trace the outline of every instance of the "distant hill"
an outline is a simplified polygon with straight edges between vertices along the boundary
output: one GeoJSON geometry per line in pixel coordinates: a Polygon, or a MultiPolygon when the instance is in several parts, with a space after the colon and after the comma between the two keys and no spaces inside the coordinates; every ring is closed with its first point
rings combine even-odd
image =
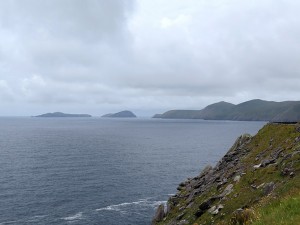
{"type": "Polygon", "coordinates": [[[68,114],[60,112],[55,112],[53,113],[48,113],[36,116],[37,117],[91,117],[91,115],[87,114],[68,114]]]}
{"type": "Polygon", "coordinates": [[[246,102],[241,103],[237,105],[225,102],[220,102],[212,104],[208,106],[201,110],[174,110],[168,111],[162,114],[156,114],[154,118],[175,119],[194,119],[217,120],[226,120],[249,121],[268,121],[285,122],[300,121],[300,101],[286,101],[282,102],[266,101],[258,99],[254,99],[246,102]]]}
{"type": "Polygon", "coordinates": [[[103,115],[102,117],[115,118],[136,118],[137,116],[135,114],[130,111],[122,111],[117,113],[111,114],[113,113],[103,115]]]}

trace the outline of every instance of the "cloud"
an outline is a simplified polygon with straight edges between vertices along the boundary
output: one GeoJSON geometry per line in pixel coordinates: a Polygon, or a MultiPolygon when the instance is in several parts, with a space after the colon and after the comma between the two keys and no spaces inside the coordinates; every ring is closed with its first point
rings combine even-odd
{"type": "Polygon", "coordinates": [[[4,102],[7,102],[14,101],[14,94],[7,82],[4,80],[0,80],[0,100],[4,102]]]}
{"type": "Polygon", "coordinates": [[[27,0],[0,1],[0,102],[11,102],[14,108],[27,109],[25,113],[32,113],[29,108],[49,109],[49,107],[79,109],[84,105],[84,109],[89,109],[98,114],[97,108],[106,111],[127,108],[141,109],[150,112],[172,108],[199,108],[216,101],[224,100],[236,103],[253,98],[262,98],[272,100],[299,100],[300,96],[297,85],[300,81],[299,55],[300,47],[299,41],[300,35],[300,3],[293,0],[278,1],[264,0],[243,1],[233,0],[188,0],[184,1],[178,0],[110,0],[47,0],[43,1],[27,0]]]}
{"type": "Polygon", "coordinates": [[[184,26],[190,19],[190,17],[186,15],[182,14],[180,16],[179,14],[176,18],[172,19],[167,17],[163,17],[161,20],[161,27],[164,28],[170,28],[176,26],[174,27],[179,26],[184,26]]]}

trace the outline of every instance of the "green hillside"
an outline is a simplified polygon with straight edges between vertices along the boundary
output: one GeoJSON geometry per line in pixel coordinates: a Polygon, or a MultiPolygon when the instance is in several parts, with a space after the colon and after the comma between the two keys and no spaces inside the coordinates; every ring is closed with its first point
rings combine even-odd
{"type": "Polygon", "coordinates": [[[218,120],[228,120],[251,121],[270,121],[285,122],[300,121],[300,101],[291,101],[279,102],[267,101],[256,99],[257,100],[252,100],[236,105],[230,103],[224,102],[220,102],[212,104],[208,106],[201,110],[172,110],[156,116],[156,118],[173,119],[195,119],[218,120]]]}
{"type": "Polygon", "coordinates": [[[178,225],[189,224],[196,225],[213,224],[224,225],[245,224],[266,225],[270,224],[295,225],[300,225],[300,124],[286,124],[270,123],[263,127],[256,136],[244,135],[240,136],[229,151],[218,163],[215,167],[207,166],[200,175],[181,183],[178,187],[178,193],[168,199],[167,208],[160,205],[153,220],[153,224],[168,225],[178,225]]]}

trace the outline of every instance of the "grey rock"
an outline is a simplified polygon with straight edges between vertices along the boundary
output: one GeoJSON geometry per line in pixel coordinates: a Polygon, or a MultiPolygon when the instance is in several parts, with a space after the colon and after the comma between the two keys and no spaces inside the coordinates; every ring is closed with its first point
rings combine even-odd
{"type": "Polygon", "coordinates": [[[233,184],[231,184],[227,185],[227,186],[224,190],[220,196],[224,197],[230,194],[233,190],[233,184]]]}
{"type": "Polygon", "coordinates": [[[296,126],[296,131],[299,132],[300,132],[300,126],[299,122],[296,126]]]}
{"type": "Polygon", "coordinates": [[[199,176],[200,178],[203,177],[208,174],[212,172],[213,168],[212,166],[208,165],[202,170],[202,171],[199,176]]]}
{"type": "Polygon", "coordinates": [[[185,213],[182,213],[176,217],[176,220],[180,220],[184,217],[185,213]]]}
{"type": "Polygon", "coordinates": [[[183,220],[178,223],[176,224],[179,225],[186,225],[190,223],[186,220],[183,220]]]}
{"type": "Polygon", "coordinates": [[[263,183],[258,186],[255,188],[259,189],[265,186],[265,183],[263,183]]]}
{"type": "Polygon", "coordinates": [[[275,183],[273,182],[269,182],[271,183],[267,183],[264,187],[263,192],[264,195],[268,195],[272,193],[271,192],[275,189],[275,183]]]}
{"type": "Polygon", "coordinates": [[[162,205],[159,205],[157,209],[154,217],[152,221],[152,224],[156,224],[154,223],[162,221],[165,216],[164,204],[160,204],[162,205]]]}
{"type": "Polygon", "coordinates": [[[292,169],[290,168],[285,167],[287,168],[283,168],[281,172],[282,177],[283,176],[286,176],[290,174],[292,171],[292,169]]]}
{"type": "Polygon", "coordinates": [[[261,162],[260,164],[254,165],[253,168],[256,169],[257,169],[261,167],[261,162]]]}
{"type": "Polygon", "coordinates": [[[267,165],[274,164],[276,161],[276,159],[274,158],[270,159],[266,159],[261,162],[261,166],[259,167],[263,167],[263,168],[267,166],[267,165]]]}
{"type": "Polygon", "coordinates": [[[217,215],[220,211],[220,210],[224,208],[224,206],[220,204],[215,206],[214,206],[209,209],[208,212],[213,215],[217,215]]]}
{"type": "Polygon", "coordinates": [[[199,209],[196,211],[195,216],[198,217],[202,216],[210,207],[211,209],[211,206],[216,199],[218,198],[214,197],[211,197],[213,198],[210,198],[206,200],[199,205],[199,209]]]}
{"type": "Polygon", "coordinates": [[[234,177],[234,182],[239,182],[241,178],[241,177],[242,176],[238,175],[234,177]]]}

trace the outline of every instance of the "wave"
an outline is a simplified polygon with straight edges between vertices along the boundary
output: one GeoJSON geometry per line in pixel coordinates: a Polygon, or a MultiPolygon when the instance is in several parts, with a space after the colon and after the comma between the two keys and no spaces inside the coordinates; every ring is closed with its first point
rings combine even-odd
{"type": "Polygon", "coordinates": [[[83,214],[84,213],[80,212],[74,215],[62,218],[63,220],[70,221],[78,220],[82,219],[83,214]]]}
{"type": "Polygon", "coordinates": [[[167,201],[153,201],[149,198],[145,199],[141,199],[137,201],[131,202],[127,202],[114,205],[110,205],[102,208],[96,209],[96,211],[115,211],[123,213],[126,212],[136,206],[148,208],[155,208],[161,204],[166,204],[167,201]]]}

